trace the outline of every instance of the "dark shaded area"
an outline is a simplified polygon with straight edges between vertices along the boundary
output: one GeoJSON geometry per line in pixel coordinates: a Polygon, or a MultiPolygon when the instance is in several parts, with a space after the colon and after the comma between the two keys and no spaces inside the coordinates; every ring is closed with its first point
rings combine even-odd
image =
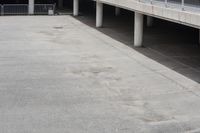
{"type": "MultiPolygon", "coordinates": [[[[28,0],[1,0],[0,3],[1,4],[28,4],[28,0]]],[[[50,4],[57,3],[58,0],[35,0],[35,3],[38,4],[43,4],[41,3],[50,4]]]]}
{"type": "Polygon", "coordinates": [[[1,0],[0,3],[1,4],[27,4],[28,2],[28,0],[1,0]]]}
{"type": "MultiPolygon", "coordinates": [[[[191,79],[200,83],[200,44],[198,44],[198,31],[197,29],[178,24],[158,19],[155,19],[153,27],[148,27],[144,25],[144,48],[137,48],[133,47],[133,19],[134,13],[126,10],[122,10],[121,15],[116,17],[114,14],[114,7],[108,6],[104,6],[104,24],[103,28],[96,28],[96,29],[105,34],[131,47],[146,56],[185,76],[191,79]]],[[[95,28],[95,6],[91,2],[90,4],[86,3],[81,9],[81,15],[77,19],[86,24],[94,28],[95,28]],[[91,9],[89,10],[86,9],[91,9]]]]}
{"type": "MultiPolygon", "coordinates": [[[[79,1],[80,5],[84,5],[85,6],[80,6],[80,11],[84,11],[88,12],[91,11],[91,8],[87,8],[91,6],[91,3],[95,3],[93,1],[89,0],[81,0],[79,1]]],[[[72,10],[73,8],[73,0],[63,0],[65,8],[70,9],[72,10]]]]}

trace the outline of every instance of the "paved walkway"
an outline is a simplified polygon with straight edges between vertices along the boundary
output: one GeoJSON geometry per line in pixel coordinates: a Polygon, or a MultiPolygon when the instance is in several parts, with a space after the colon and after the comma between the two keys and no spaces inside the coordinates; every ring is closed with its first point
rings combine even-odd
{"type": "Polygon", "coordinates": [[[147,57],[115,40],[83,24],[70,16],[23,16],[19,17],[1,17],[0,22],[0,128],[0,133],[135,133],[157,133],[164,132],[176,133],[188,131],[189,132],[200,132],[200,88],[199,84],[155,62],[147,57]]]}

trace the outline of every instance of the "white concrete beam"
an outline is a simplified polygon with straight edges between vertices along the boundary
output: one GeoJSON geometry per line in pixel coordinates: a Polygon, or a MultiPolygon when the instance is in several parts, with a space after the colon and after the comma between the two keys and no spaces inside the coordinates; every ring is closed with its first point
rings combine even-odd
{"type": "Polygon", "coordinates": [[[98,1],[96,1],[96,27],[102,27],[103,23],[103,3],[102,3],[98,1]]]}
{"type": "Polygon", "coordinates": [[[147,25],[148,27],[152,27],[153,25],[153,17],[149,16],[147,16],[147,25]]]}
{"type": "Polygon", "coordinates": [[[150,4],[147,2],[143,2],[140,0],[97,0],[99,1],[107,4],[113,6],[118,7],[132,11],[136,11],[141,13],[144,14],[148,14],[151,16],[169,21],[182,24],[196,28],[200,29],[200,13],[198,13],[189,9],[184,11],[179,8],[175,8],[174,6],[171,6],[167,8],[164,6],[159,6],[159,4],[150,4]]]}
{"type": "Polygon", "coordinates": [[[144,16],[143,18],[144,15],[140,13],[135,12],[134,27],[134,46],[137,47],[141,47],[142,46],[143,38],[143,20],[144,16]]]}
{"type": "Polygon", "coordinates": [[[63,0],[58,0],[58,6],[61,10],[63,7],[63,0]]]}
{"type": "Polygon", "coordinates": [[[118,16],[120,15],[120,8],[119,7],[115,7],[115,15],[118,16]]]}
{"type": "Polygon", "coordinates": [[[74,16],[78,16],[79,12],[79,0],[74,0],[73,3],[73,14],[74,16]]]}
{"type": "Polygon", "coordinates": [[[29,0],[29,1],[28,5],[29,3],[28,10],[29,15],[33,15],[34,13],[34,0],[29,0]]]}

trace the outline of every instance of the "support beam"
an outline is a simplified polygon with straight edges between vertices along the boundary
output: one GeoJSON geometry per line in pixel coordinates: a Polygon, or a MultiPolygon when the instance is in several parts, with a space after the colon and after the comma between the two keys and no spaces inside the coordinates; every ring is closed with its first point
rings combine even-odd
{"type": "Polygon", "coordinates": [[[120,8],[119,7],[115,7],[115,16],[119,16],[120,14],[120,8]]]}
{"type": "Polygon", "coordinates": [[[153,25],[153,17],[149,16],[147,16],[147,25],[148,27],[152,27],[153,25]]]}
{"type": "Polygon", "coordinates": [[[103,23],[103,3],[102,3],[98,1],[96,1],[96,27],[102,27],[103,23]]]}
{"type": "Polygon", "coordinates": [[[33,15],[34,13],[34,0],[29,0],[29,1],[28,5],[29,3],[28,10],[29,15],[33,15]]]}
{"type": "Polygon", "coordinates": [[[134,24],[135,22],[134,27],[134,46],[137,47],[141,47],[142,46],[143,38],[143,14],[135,12],[135,15],[134,24]]]}
{"type": "Polygon", "coordinates": [[[63,0],[58,0],[58,6],[61,10],[63,7],[63,0]]]}
{"type": "Polygon", "coordinates": [[[79,12],[79,0],[74,0],[73,3],[73,14],[74,16],[78,16],[79,12]]]}

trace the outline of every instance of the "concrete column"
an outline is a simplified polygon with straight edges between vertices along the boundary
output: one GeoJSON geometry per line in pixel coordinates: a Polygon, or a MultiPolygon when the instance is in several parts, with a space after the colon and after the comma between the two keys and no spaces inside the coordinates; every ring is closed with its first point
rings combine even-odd
{"type": "Polygon", "coordinates": [[[103,3],[102,3],[98,1],[96,1],[96,27],[102,27],[103,23],[103,3]]]}
{"type": "Polygon", "coordinates": [[[153,17],[149,16],[147,16],[147,25],[148,27],[152,27],[153,25],[153,17]]]}
{"type": "Polygon", "coordinates": [[[58,0],[58,6],[61,10],[63,7],[63,0],[58,0]]]}
{"type": "Polygon", "coordinates": [[[153,17],[149,16],[147,16],[147,25],[148,27],[152,27],[153,25],[153,17]]]}
{"type": "Polygon", "coordinates": [[[134,27],[134,46],[138,47],[142,46],[143,38],[143,14],[135,12],[135,15],[134,24],[135,22],[134,27]]]}
{"type": "Polygon", "coordinates": [[[79,12],[79,0],[74,0],[73,3],[73,14],[74,16],[78,16],[79,12]]]}
{"type": "Polygon", "coordinates": [[[34,13],[34,0],[29,0],[29,4],[28,9],[29,7],[28,11],[29,15],[33,15],[34,13]]]}
{"type": "Polygon", "coordinates": [[[119,7],[115,7],[115,15],[118,16],[120,15],[120,8],[119,7]]]}
{"type": "Polygon", "coordinates": [[[200,28],[199,30],[199,45],[200,43],[200,28]]]}

